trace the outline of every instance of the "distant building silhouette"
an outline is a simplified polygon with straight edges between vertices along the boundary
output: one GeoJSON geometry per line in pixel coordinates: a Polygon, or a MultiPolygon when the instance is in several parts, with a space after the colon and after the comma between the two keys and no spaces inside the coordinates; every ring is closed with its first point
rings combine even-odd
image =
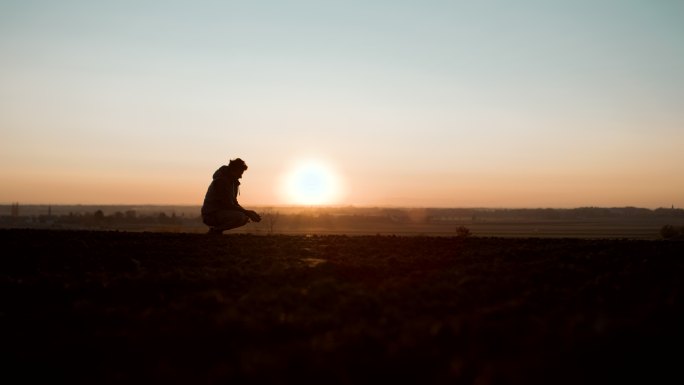
{"type": "Polygon", "coordinates": [[[16,203],[12,203],[11,208],[11,217],[16,218],[20,217],[19,216],[19,204],[17,201],[16,203]]]}

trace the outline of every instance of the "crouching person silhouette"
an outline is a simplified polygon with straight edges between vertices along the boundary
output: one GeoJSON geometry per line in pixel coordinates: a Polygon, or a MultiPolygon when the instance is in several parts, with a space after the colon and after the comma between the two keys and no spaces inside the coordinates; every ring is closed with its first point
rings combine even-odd
{"type": "Polygon", "coordinates": [[[240,179],[245,171],[248,167],[242,159],[239,158],[231,160],[227,166],[221,166],[213,175],[213,179],[207,191],[201,211],[203,222],[210,227],[208,234],[215,235],[221,235],[223,231],[239,227],[247,224],[250,220],[258,223],[261,219],[260,215],[254,211],[245,209],[238,203],[237,198],[239,194],[240,179]]]}

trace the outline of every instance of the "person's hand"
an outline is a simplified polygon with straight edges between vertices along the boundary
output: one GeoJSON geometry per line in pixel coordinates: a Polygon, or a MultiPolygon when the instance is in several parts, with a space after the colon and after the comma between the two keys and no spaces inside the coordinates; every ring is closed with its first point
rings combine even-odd
{"type": "Polygon", "coordinates": [[[250,210],[247,210],[246,214],[250,219],[251,220],[255,222],[260,222],[261,220],[261,218],[259,214],[254,211],[250,210]]]}

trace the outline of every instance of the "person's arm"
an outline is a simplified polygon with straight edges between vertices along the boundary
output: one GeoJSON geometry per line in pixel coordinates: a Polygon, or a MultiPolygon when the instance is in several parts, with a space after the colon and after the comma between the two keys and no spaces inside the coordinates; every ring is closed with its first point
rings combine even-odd
{"type": "Polygon", "coordinates": [[[231,202],[233,208],[244,213],[251,220],[255,222],[261,221],[261,218],[259,214],[252,210],[249,210],[242,207],[237,200],[236,195],[237,197],[237,187],[234,181],[230,184],[232,189],[231,202]]]}
{"type": "Polygon", "coordinates": [[[261,221],[261,218],[259,214],[252,210],[249,210],[244,208],[238,204],[237,206],[238,210],[242,212],[249,217],[249,219],[255,222],[257,222],[261,221]]]}
{"type": "Polygon", "coordinates": [[[231,179],[229,183],[229,196],[231,209],[243,212],[247,211],[238,203],[237,199],[237,187],[235,183],[235,180],[231,179]]]}

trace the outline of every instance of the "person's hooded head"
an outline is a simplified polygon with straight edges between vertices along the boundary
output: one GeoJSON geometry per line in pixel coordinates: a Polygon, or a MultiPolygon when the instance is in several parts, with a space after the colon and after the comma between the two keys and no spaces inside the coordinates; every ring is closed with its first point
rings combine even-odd
{"type": "Polygon", "coordinates": [[[248,168],[245,162],[239,158],[230,161],[228,165],[224,165],[219,168],[213,175],[213,179],[218,179],[225,178],[232,179],[236,180],[241,178],[244,171],[248,168]]]}
{"type": "Polygon", "coordinates": [[[248,167],[244,161],[241,158],[231,159],[228,165],[228,171],[231,175],[237,179],[241,178],[243,173],[248,167]]]}

